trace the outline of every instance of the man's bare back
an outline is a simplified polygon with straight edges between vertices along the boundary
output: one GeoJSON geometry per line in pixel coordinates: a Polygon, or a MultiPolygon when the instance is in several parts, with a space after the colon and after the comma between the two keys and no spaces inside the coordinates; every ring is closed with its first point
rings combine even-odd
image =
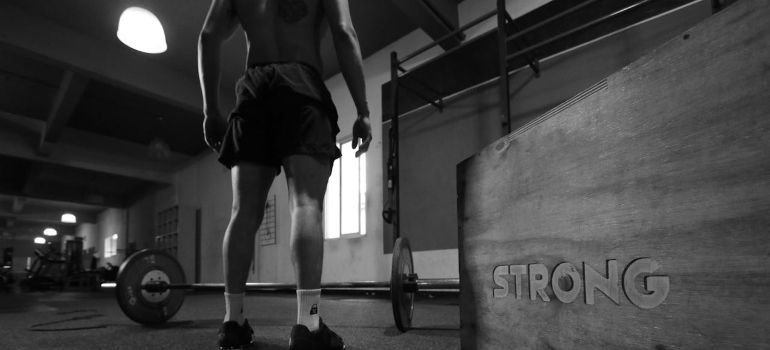
{"type": "Polygon", "coordinates": [[[318,72],[322,72],[322,62],[320,54],[320,42],[327,27],[321,1],[315,0],[232,0],[235,14],[245,32],[248,46],[248,53],[247,64],[269,63],[276,62],[302,62],[314,67],[318,72]]]}
{"type": "Polygon", "coordinates": [[[200,35],[198,49],[200,82],[203,95],[204,123],[204,139],[213,150],[218,150],[227,122],[219,109],[220,52],[222,43],[232,37],[240,25],[247,34],[248,57],[245,65],[287,62],[300,62],[315,68],[319,74],[323,72],[320,50],[320,42],[327,29],[331,33],[339,65],[354,102],[358,116],[353,128],[353,148],[357,147],[362,141],[356,156],[367,151],[371,138],[371,130],[360,48],[350,15],[348,0],[212,0],[212,4],[200,35]]]}

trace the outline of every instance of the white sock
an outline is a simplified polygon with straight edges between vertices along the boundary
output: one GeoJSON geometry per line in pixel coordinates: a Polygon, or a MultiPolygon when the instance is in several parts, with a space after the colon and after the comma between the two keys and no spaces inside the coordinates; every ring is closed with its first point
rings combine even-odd
{"type": "Polygon", "coordinates": [[[228,293],[224,293],[225,298],[226,308],[225,322],[230,321],[237,321],[239,325],[242,325],[244,321],[243,312],[243,302],[245,293],[235,294],[228,293]]]}
{"type": "Polygon", "coordinates": [[[321,289],[315,289],[301,290],[297,289],[297,301],[298,305],[297,312],[297,323],[304,325],[312,332],[318,330],[320,325],[319,307],[321,294],[321,289]]]}

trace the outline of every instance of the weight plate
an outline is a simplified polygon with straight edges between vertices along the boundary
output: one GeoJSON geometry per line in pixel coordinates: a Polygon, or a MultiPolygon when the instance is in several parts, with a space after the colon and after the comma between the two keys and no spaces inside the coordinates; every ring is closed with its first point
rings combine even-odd
{"type": "Polygon", "coordinates": [[[118,273],[116,283],[116,295],[121,309],[129,318],[138,323],[146,325],[157,325],[165,322],[176,314],[183,304],[185,295],[183,290],[168,290],[162,298],[158,293],[154,296],[142,290],[141,286],[149,280],[160,278],[170,284],[187,284],[182,267],[174,257],[163,251],[147,249],[134,254],[125,261],[121,266],[118,273]]]}
{"type": "Polygon", "coordinates": [[[408,239],[402,237],[397,239],[394,246],[392,261],[391,279],[390,284],[391,288],[391,297],[394,319],[398,330],[405,333],[411,326],[414,308],[414,293],[408,293],[404,291],[404,285],[407,280],[408,275],[414,273],[413,264],[412,253],[408,239]]]}

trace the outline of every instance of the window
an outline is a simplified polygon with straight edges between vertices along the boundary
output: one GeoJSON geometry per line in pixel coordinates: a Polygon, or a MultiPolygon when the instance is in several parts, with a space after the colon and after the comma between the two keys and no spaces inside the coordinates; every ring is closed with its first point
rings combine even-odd
{"type": "Polygon", "coordinates": [[[364,235],[366,231],[366,213],[365,209],[366,187],[366,154],[362,154],[359,158],[355,157],[355,149],[351,149],[352,140],[337,144],[342,152],[342,157],[334,162],[325,197],[324,212],[324,218],[325,238],[330,239],[338,238],[348,235],[364,235]]]}
{"type": "Polygon", "coordinates": [[[117,254],[117,240],[118,236],[117,234],[113,234],[113,235],[104,239],[104,257],[107,258],[114,256],[117,254]]]}

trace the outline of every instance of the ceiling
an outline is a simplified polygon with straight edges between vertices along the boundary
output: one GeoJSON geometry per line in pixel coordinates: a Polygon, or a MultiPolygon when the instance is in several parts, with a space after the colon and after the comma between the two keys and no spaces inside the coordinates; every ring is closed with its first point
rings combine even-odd
{"type": "MultiPolygon", "coordinates": [[[[52,226],[64,234],[73,234],[75,225],[58,222],[62,212],[76,213],[79,222],[96,223],[100,212],[109,207],[124,208],[145,194],[171,184],[174,171],[208,150],[203,142],[201,129],[202,115],[197,70],[197,38],[210,4],[210,0],[116,0],[104,1],[82,0],[3,0],[0,4],[0,248],[7,239],[30,239],[41,234],[44,228],[52,226]],[[166,53],[155,55],[141,53],[124,46],[116,37],[118,19],[124,9],[138,5],[152,11],[163,23],[169,48],[166,53]],[[166,143],[169,151],[161,157],[152,152],[150,145],[157,137],[166,143]]],[[[435,38],[442,36],[457,22],[457,0],[423,0],[430,6],[412,0],[365,1],[351,0],[350,7],[364,58],[419,27],[435,38]]],[[[242,72],[245,62],[245,37],[241,32],[223,46],[222,67],[223,105],[232,104],[232,86],[242,72]]],[[[322,44],[325,78],[339,73],[332,43],[327,35],[322,44]]]]}

